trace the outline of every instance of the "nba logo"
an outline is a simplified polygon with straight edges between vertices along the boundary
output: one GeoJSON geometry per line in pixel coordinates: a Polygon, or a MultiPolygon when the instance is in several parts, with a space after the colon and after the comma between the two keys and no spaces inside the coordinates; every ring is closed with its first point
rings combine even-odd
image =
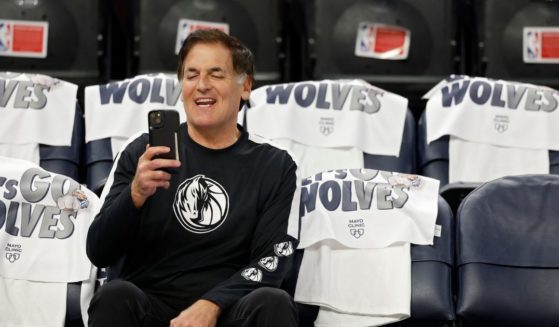
{"type": "Polygon", "coordinates": [[[540,37],[540,33],[537,31],[528,31],[526,34],[526,56],[531,59],[538,59],[539,57],[539,53],[540,43],[539,41],[540,37]]]}
{"type": "Polygon", "coordinates": [[[359,51],[365,53],[370,52],[373,47],[374,43],[374,26],[369,25],[365,23],[361,23],[359,27],[358,38],[359,51]]]}
{"type": "Polygon", "coordinates": [[[217,29],[222,31],[227,34],[229,34],[229,25],[226,23],[193,20],[191,19],[180,19],[178,23],[176,43],[175,46],[175,54],[179,54],[181,48],[184,41],[188,36],[190,34],[197,30],[204,29],[217,29]]]}
{"type": "Polygon", "coordinates": [[[175,54],[178,54],[182,46],[183,41],[184,41],[189,34],[190,32],[189,28],[191,24],[185,19],[183,19],[179,21],[175,50],[175,54]]]}
{"type": "Polygon", "coordinates": [[[6,22],[0,21],[0,51],[5,52],[6,52],[10,51],[11,47],[11,24],[6,22]]]}

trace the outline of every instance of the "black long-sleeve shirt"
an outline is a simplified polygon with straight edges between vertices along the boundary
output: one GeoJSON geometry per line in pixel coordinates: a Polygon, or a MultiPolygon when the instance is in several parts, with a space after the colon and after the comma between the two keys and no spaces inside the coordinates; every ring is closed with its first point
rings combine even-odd
{"type": "Polygon", "coordinates": [[[226,309],[244,295],[261,286],[279,286],[291,264],[296,240],[287,234],[289,214],[298,214],[297,204],[293,201],[297,183],[297,166],[288,153],[260,140],[241,129],[241,137],[232,146],[218,150],[208,149],[196,143],[188,137],[186,125],[182,124],[181,132],[180,170],[172,175],[170,188],[157,190],[145,203],[141,209],[136,209],[132,203],[130,187],[139,158],[148,142],[147,134],[142,135],[130,143],[117,158],[106,187],[110,188],[104,200],[103,206],[90,228],[87,239],[87,253],[92,262],[99,267],[108,267],[124,257],[124,263],[119,277],[132,282],[142,289],[181,311],[199,299],[207,299],[226,309]]]}

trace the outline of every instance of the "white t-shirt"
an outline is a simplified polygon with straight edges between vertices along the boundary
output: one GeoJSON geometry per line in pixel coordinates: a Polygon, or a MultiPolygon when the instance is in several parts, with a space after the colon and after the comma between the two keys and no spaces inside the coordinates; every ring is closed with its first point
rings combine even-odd
{"type": "Polygon", "coordinates": [[[438,180],[415,175],[393,173],[367,169],[350,170],[342,169],[318,174],[303,181],[300,210],[301,226],[299,248],[305,249],[295,293],[295,301],[321,306],[315,326],[376,326],[393,322],[409,317],[411,297],[411,270],[410,243],[421,244],[432,244],[435,231],[435,223],[438,210],[438,180]]]}
{"type": "Polygon", "coordinates": [[[506,147],[463,140],[453,136],[449,136],[449,183],[458,182],[482,183],[506,176],[526,174],[549,174],[550,170],[549,159],[549,150],[529,149],[506,147]]]}
{"type": "Polygon", "coordinates": [[[86,254],[86,240],[88,229],[100,207],[101,203],[96,195],[68,177],[43,170],[42,168],[30,162],[14,158],[0,157],[0,178],[4,180],[0,189],[0,266],[0,303],[13,303],[0,306],[0,315],[2,322],[8,325],[41,326],[64,319],[66,307],[66,284],[72,282],[81,282],[82,286],[81,302],[83,314],[86,310],[93,293],[96,271],[86,254]],[[38,323],[46,314],[50,317],[46,322],[38,323]],[[32,303],[44,303],[36,307],[32,303]]]}
{"type": "Polygon", "coordinates": [[[344,246],[334,240],[325,240],[306,247],[296,288],[295,301],[320,306],[319,313],[314,326],[375,326],[395,322],[410,317],[411,281],[410,243],[399,243],[380,249],[357,249],[344,246]]]}

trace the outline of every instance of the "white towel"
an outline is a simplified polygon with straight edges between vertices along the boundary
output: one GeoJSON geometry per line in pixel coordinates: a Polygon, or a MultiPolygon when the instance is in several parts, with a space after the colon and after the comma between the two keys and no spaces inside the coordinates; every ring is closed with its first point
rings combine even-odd
{"type": "Polygon", "coordinates": [[[439,187],[439,180],[421,176],[386,172],[368,169],[353,170],[341,169],[333,172],[324,172],[304,181],[301,192],[301,231],[299,248],[305,248],[315,243],[328,239],[334,239],[348,247],[357,248],[382,248],[398,242],[409,242],[417,244],[432,244],[438,207],[437,203],[439,187]]]}
{"type": "Polygon", "coordinates": [[[324,80],[319,82],[307,81],[298,83],[282,84],[264,86],[252,91],[249,101],[251,105],[246,114],[248,131],[270,139],[290,139],[302,144],[318,147],[335,148],[354,147],[369,154],[398,156],[401,144],[408,102],[406,98],[377,88],[361,80],[339,81],[324,80]]]}
{"type": "Polygon", "coordinates": [[[529,149],[559,150],[559,95],[557,91],[546,87],[514,82],[490,79],[479,77],[460,76],[456,79],[442,81],[425,96],[429,98],[426,107],[427,141],[431,142],[445,135],[452,135],[468,141],[501,146],[529,149]]]}
{"type": "Polygon", "coordinates": [[[77,85],[43,75],[31,74],[1,74],[0,79],[0,88],[4,88],[0,106],[0,143],[18,144],[39,143],[55,146],[69,146],[71,142],[76,105],[77,85]]]}

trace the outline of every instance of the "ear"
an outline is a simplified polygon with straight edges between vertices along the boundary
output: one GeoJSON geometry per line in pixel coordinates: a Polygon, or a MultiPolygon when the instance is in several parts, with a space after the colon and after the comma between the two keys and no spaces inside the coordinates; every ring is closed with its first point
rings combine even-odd
{"type": "Polygon", "coordinates": [[[247,76],[244,81],[242,86],[242,90],[241,95],[242,100],[247,101],[249,98],[251,92],[252,86],[252,78],[251,78],[247,76]]]}

